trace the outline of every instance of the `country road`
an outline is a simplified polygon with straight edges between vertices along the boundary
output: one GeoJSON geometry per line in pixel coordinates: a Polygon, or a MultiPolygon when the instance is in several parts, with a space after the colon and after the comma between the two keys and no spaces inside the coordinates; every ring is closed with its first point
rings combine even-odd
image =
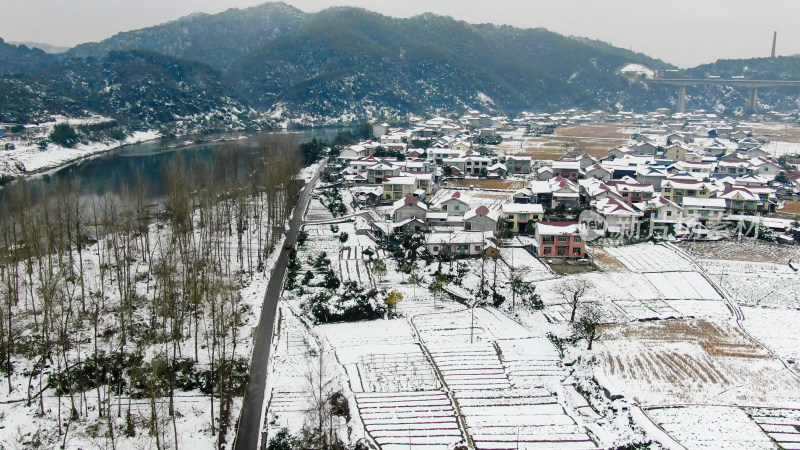
{"type": "MultiPolygon", "coordinates": [[[[259,323],[257,328],[250,367],[250,371],[234,445],[235,450],[257,450],[262,424],[262,417],[272,335],[278,302],[281,294],[285,272],[288,262],[289,251],[284,247],[281,251],[270,278],[262,307],[259,323]]],[[[290,221],[285,243],[295,245],[298,232],[300,227],[303,223],[303,217],[309,201],[311,192],[319,177],[320,170],[326,165],[328,159],[323,159],[313,177],[305,186],[290,221]]]]}

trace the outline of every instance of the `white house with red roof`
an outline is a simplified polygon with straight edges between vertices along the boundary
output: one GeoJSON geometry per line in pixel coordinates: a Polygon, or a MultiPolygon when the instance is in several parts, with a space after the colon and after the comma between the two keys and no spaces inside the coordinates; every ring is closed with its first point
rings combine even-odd
{"type": "Polygon", "coordinates": [[[635,204],[636,208],[643,212],[645,216],[649,216],[651,222],[665,224],[674,224],[681,220],[683,213],[683,208],[676,203],[669,200],[659,195],[648,201],[635,204]]]}
{"type": "Polygon", "coordinates": [[[613,170],[609,169],[598,163],[596,163],[583,169],[585,178],[591,178],[598,179],[603,181],[607,181],[613,178],[613,170]]]}
{"type": "Polygon", "coordinates": [[[593,205],[598,214],[603,215],[607,231],[611,233],[629,233],[637,230],[643,213],[625,202],[614,198],[606,198],[596,201],[593,205]]]}
{"type": "Polygon", "coordinates": [[[579,222],[537,222],[535,229],[535,240],[534,244],[537,249],[537,256],[546,258],[550,257],[583,258],[585,255],[585,241],[587,233],[584,227],[579,222]]]}
{"type": "Polygon", "coordinates": [[[451,216],[463,216],[469,209],[469,203],[462,192],[456,190],[450,197],[440,201],[433,206],[436,208],[445,211],[451,216]]]}
{"type": "Polygon", "coordinates": [[[552,208],[556,208],[562,205],[567,208],[574,208],[578,206],[580,202],[580,190],[579,186],[571,181],[560,176],[558,176],[548,181],[552,196],[552,208]]]}
{"type": "Polygon", "coordinates": [[[490,210],[486,205],[481,205],[474,209],[467,212],[463,218],[465,231],[477,231],[494,233],[498,228],[498,224],[500,216],[499,212],[495,210],[490,210]]]}
{"type": "Polygon", "coordinates": [[[621,180],[610,180],[607,185],[614,187],[624,202],[625,202],[630,206],[638,202],[645,202],[650,200],[655,193],[654,188],[651,184],[639,183],[631,178],[627,177],[621,180]]]}
{"type": "Polygon", "coordinates": [[[727,207],[726,212],[730,214],[754,213],[758,211],[760,199],[758,195],[750,191],[747,187],[741,186],[734,186],[736,187],[731,187],[722,192],[717,194],[717,198],[724,199],[727,207]]]}
{"type": "Polygon", "coordinates": [[[424,221],[427,220],[428,206],[421,202],[417,197],[412,196],[408,196],[403,199],[398,200],[392,204],[394,209],[392,216],[395,221],[399,222],[412,217],[416,217],[420,218],[424,221]]]}

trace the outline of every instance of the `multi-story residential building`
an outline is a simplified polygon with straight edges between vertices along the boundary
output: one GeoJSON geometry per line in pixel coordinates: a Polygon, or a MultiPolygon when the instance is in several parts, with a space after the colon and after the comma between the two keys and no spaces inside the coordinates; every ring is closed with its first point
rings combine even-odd
{"type": "Polygon", "coordinates": [[[549,257],[584,258],[585,254],[585,241],[586,233],[578,222],[537,222],[535,229],[535,238],[537,249],[537,256],[546,258],[549,257]]]}
{"type": "Polygon", "coordinates": [[[560,176],[566,179],[575,181],[579,179],[581,172],[580,162],[575,160],[557,160],[553,162],[553,176],[558,177],[560,176]]]}
{"type": "Polygon", "coordinates": [[[509,174],[527,174],[531,173],[531,164],[532,158],[529,156],[519,156],[511,155],[506,158],[506,168],[509,174]]]}
{"type": "Polygon", "coordinates": [[[710,198],[712,186],[711,183],[697,180],[671,179],[667,179],[662,182],[661,187],[661,195],[668,200],[672,201],[679,204],[683,202],[684,197],[710,198]]]}
{"type": "Polygon", "coordinates": [[[389,178],[383,181],[383,199],[392,202],[402,199],[408,196],[412,196],[417,187],[417,179],[413,176],[398,176],[389,178]]]}
{"type": "Polygon", "coordinates": [[[651,184],[639,183],[635,183],[629,178],[622,180],[611,180],[605,184],[609,186],[614,187],[624,202],[631,206],[635,203],[648,201],[654,196],[654,188],[651,184]]]}
{"type": "Polygon", "coordinates": [[[719,222],[722,218],[727,207],[725,199],[718,198],[683,197],[684,219],[695,219],[704,225],[710,223],[719,222]]]}
{"type": "Polygon", "coordinates": [[[505,203],[502,207],[502,213],[504,217],[509,223],[511,227],[510,230],[515,233],[525,234],[531,232],[533,224],[541,220],[544,214],[544,207],[540,204],[531,204],[505,203]]]}

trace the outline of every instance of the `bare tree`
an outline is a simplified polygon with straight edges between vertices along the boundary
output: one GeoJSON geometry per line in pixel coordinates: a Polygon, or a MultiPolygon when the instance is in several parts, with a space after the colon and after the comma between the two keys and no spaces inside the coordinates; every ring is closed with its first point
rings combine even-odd
{"type": "Polygon", "coordinates": [[[571,309],[570,323],[574,323],[577,310],[581,302],[582,298],[591,285],[586,279],[573,278],[562,283],[561,286],[562,296],[571,309]]]}
{"type": "Polygon", "coordinates": [[[598,332],[603,320],[603,313],[598,304],[594,303],[589,303],[584,309],[576,322],[573,322],[573,330],[576,337],[587,340],[588,344],[587,350],[591,350],[594,341],[599,337],[598,332]]]}

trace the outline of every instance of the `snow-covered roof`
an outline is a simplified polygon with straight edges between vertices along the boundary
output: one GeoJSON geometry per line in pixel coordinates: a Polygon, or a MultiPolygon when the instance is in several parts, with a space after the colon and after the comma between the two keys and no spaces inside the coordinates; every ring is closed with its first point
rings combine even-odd
{"type": "Polygon", "coordinates": [[[405,198],[398,200],[393,203],[393,206],[395,210],[407,205],[416,206],[422,209],[427,211],[428,209],[427,205],[419,201],[419,199],[415,197],[411,196],[406,196],[405,198]]]}
{"type": "Polygon", "coordinates": [[[506,203],[502,205],[502,212],[505,214],[544,214],[544,209],[543,205],[539,204],[526,204],[510,203],[506,203]]]}
{"type": "Polygon", "coordinates": [[[538,235],[564,235],[583,234],[584,230],[581,224],[577,222],[537,222],[536,227],[538,235]]]}
{"type": "Polygon", "coordinates": [[[684,197],[682,202],[684,208],[689,208],[714,209],[720,209],[724,210],[726,207],[726,203],[725,199],[719,198],[710,198],[688,197],[684,197]]]}

